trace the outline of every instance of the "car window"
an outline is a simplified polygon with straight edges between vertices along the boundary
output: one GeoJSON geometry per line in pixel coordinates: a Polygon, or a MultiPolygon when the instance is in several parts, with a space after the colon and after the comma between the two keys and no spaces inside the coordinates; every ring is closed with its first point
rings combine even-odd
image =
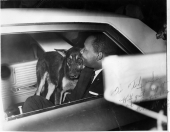
{"type": "Polygon", "coordinates": [[[1,50],[2,52],[1,56],[2,57],[1,60],[2,65],[4,63],[11,64],[23,62],[35,60],[36,59],[34,55],[34,53],[32,49],[31,41],[31,37],[29,35],[23,34],[15,34],[11,35],[2,35],[1,38],[1,50]]]}
{"type": "MultiPolygon", "coordinates": [[[[127,54],[125,48],[124,50],[120,44],[113,38],[115,37],[109,37],[112,35],[108,33],[101,31],[92,31],[88,30],[84,31],[79,30],[77,31],[61,31],[53,32],[55,31],[38,32],[24,33],[10,34],[0,35],[2,36],[2,40],[1,44],[2,48],[2,65],[6,65],[10,67],[11,73],[9,78],[5,79],[2,78],[2,85],[1,83],[2,89],[2,97],[4,109],[4,112],[8,113],[8,117],[11,117],[13,115],[19,115],[20,113],[18,106],[22,106],[26,99],[29,97],[34,95],[37,88],[36,66],[38,59],[42,56],[44,52],[55,51],[55,49],[64,49],[66,50],[73,46],[74,47],[84,48],[84,42],[87,37],[95,32],[103,32],[108,38],[112,40],[114,44],[118,46],[118,53],[119,55],[123,55],[127,54]]],[[[5,70],[1,72],[4,74],[5,70]]]]}

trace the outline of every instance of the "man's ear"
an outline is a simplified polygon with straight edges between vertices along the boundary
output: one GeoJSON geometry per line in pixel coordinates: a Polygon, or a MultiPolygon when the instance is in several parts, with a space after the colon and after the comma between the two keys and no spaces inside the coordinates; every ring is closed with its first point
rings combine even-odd
{"type": "Polygon", "coordinates": [[[97,61],[99,61],[103,59],[104,54],[101,52],[99,52],[97,57],[97,61]]]}

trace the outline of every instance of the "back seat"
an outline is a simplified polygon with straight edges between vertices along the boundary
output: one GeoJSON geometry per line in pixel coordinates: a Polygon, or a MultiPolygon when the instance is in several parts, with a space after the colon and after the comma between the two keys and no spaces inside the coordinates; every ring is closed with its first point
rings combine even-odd
{"type": "Polygon", "coordinates": [[[3,53],[2,62],[3,63],[8,65],[11,71],[11,76],[7,79],[1,79],[1,88],[2,98],[4,110],[7,114],[9,112],[11,113],[7,116],[11,115],[16,115],[18,110],[18,106],[23,104],[27,98],[35,94],[36,88],[37,90],[36,84],[37,80],[36,75],[36,66],[38,58],[45,52],[52,51],[56,51],[53,49],[68,49],[72,47],[71,45],[55,33],[48,32],[46,33],[39,33],[21,34],[2,35],[3,40],[2,43],[3,47],[2,49],[3,53]],[[12,52],[12,57],[11,55],[12,52]]]}
{"type": "Polygon", "coordinates": [[[36,88],[36,84],[37,80],[36,75],[36,66],[37,60],[32,61],[26,62],[10,65],[11,73],[9,79],[3,80],[1,80],[1,84],[2,90],[1,88],[2,100],[4,105],[4,109],[5,109],[14,104],[23,102],[30,96],[34,95],[36,88]]]}

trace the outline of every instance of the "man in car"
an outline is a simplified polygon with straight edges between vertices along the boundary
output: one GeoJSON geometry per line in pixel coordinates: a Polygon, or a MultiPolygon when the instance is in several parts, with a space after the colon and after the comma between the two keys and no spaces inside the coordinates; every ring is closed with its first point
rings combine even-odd
{"type": "Polygon", "coordinates": [[[81,73],[78,83],[74,90],[73,89],[72,93],[67,95],[65,101],[63,102],[66,102],[73,101],[78,99],[90,97],[100,95],[102,95],[104,91],[103,86],[102,64],[102,60],[107,56],[109,55],[113,55],[118,54],[118,48],[116,44],[112,41],[105,35],[102,33],[96,33],[96,34],[89,36],[86,40],[84,44],[84,48],[81,51],[82,57],[83,55],[84,64],[86,67],[81,73]]]}
{"type": "MultiPolygon", "coordinates": [[[[68,102],[84,98],[100,95],[104,93],[102,70],[102,61],[106,56],[111,55],[116,55],[117,53],[118,48],[116,44],[108,38],[105,34],[101,33],[96,33],[94,34],[89,36],[86,40],[84,44],[84,48],[80,51],[83,57],[85,67],[86,66],[81,73],[79,80],[76,87],[75,88],[71,93],[72,94],[67,94],[65,99],[64,102],[68,102]]],[[[50,101],[45,99],[44,97],[38,96],[33,96],[28,98],[24,104],[23,108],[23,112],[27,112],[48,107],[53,106],[53,105],[50,101]]]]}

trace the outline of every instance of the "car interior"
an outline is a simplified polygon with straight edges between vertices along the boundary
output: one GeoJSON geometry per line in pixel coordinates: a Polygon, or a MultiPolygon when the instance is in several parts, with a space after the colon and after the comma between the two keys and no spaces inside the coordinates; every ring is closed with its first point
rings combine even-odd
{"type": "MultiPolygon", "coordinates": [[[[147,117],[128,109],[105,100],[102,96],[93,97],[79,100],[70,103],[64,104],[49,108],[22,114],[22,108],[23,104],[27,98],[34,95],[37,88],[36,68],[37,60],[42,56],[44,52],[55,51],[55,49],[63,49],[67,50],[73,46],[76,47],[83,48],[85,39],[91,34],[95,32],[102,32],[109,38],[119,47],[118,55],[137,54],[142,54],[142,52],[125,37],[120,33],[116,30],[112,28],[108,25],[100,24],[101,25],[95,24],[77,24],[66,24],[52,25],[47,25],[52,29],[44,29],[44,25],[38,29],[36,27],[36,31],[27,32],[22,26],[16,31],[10,28],[10,30],[1,35],[1,90],[3,106],[4,112],[6,116],[6,120],[9,121],[37,114],[36,115],[40,120],[50,115],[53,120],[57,121],[61,121],[61,115],[67,116],[70,112],[69,108],[73,111],[70,111],[78,114],[73,117],[75,118],[74,122],[78,121],[82,114],[78,113],[81,108],[89,111],[83,114],[87,116],[89,120],[95,120],[96,124],[100,122],[99,118],[96,116],[90,116],[95,112],[102,117],[104,121],[105,118],[107,123],[103,124],[102,129],[106,128],[109,130],[123,130],[123,128],[126,130],[131,130],[131,126],[135,126],[134,125],[122,127],[121,125],[126,125],[131,123],[142,124],[138,121],[149,117],[147,117]],[[119,120],[120,126],[117,126],[117,119],[115,119],[115,114],[117,118],[118,117],[122,117],[119,120]],[[107,122],[111,119],[115,123],[111,124],[107,122]],[[125,114],[129,112],[129,115],[125,114]],[[126,119],[122,119],[122,118],[126,117],[126,119]],[[96,106],[94,109],[94,104],[96,106]],[[118,113],[113,113],[113,111],[118,113]],[[50,111],[50,114],[47,112],[50,111]],[[63,110],[65,113],[63,114],[63,110]],[[108,127],[113,126],[110,128],[108,127]]],[[[167,103],[166,99],[155,101],[140,102],[139,105],[149,109],[152,107],[158,112],[162,106],[161,104],[165,104],[163,109],[165,110],[165,115],[167,115],[166,105],[167,103]]],[[[58,124],[53,124],[56,122],[51,122],[52,130],[53,130],[62,125],[58,124]]],[[[76,129],[86,127],[82,124],[83,125],[76,126],[76,129]]],[[[72,127],[71,122],[65,124],[72,127]]],[[[150,120],[153,124],[153,119],[149,118],[148,125],[150,120]]],[[[82,120],[86,123],[86,117],[82,120]]],[[[33,128],[42,129],[37,126],[33,128]]],[[[97,131],[99,126],[96,125],[97,131]]],[[[29,131],[32,126],[28,127],[29,131]]],[[[20,121],[18,120],[18,121],[20,125],[20,121]]],[[[156,122],[154,119],[154,123],[156,122]]]]}
{"type": "MultiPolygon", "coordinates": [[[[2,50],[1,59],[1,69],[3,69],[1,75],[2,96],[4,112],[6,113],[8,117],[20,114],[19,108],[18,107],[23,105],[24,101],[30,96],[34,95],[37,88],[36,84],[37,80],[36,75],[36,65],[38,58],[42,56],[44,52],[53,51],[55,50],[53,49],[66,49],[66,50],[72,47],[72,46],[76,47],[83,48],[86,37],[93,33],[92,31],[70,31],[68,32],[44,32],[28,33],[10,34],[2,35],[1,38],[1,52],[2,50]]],[[[127,53],[120,48],[119,49],[119,55],[123,55],[127,53]]]]}

